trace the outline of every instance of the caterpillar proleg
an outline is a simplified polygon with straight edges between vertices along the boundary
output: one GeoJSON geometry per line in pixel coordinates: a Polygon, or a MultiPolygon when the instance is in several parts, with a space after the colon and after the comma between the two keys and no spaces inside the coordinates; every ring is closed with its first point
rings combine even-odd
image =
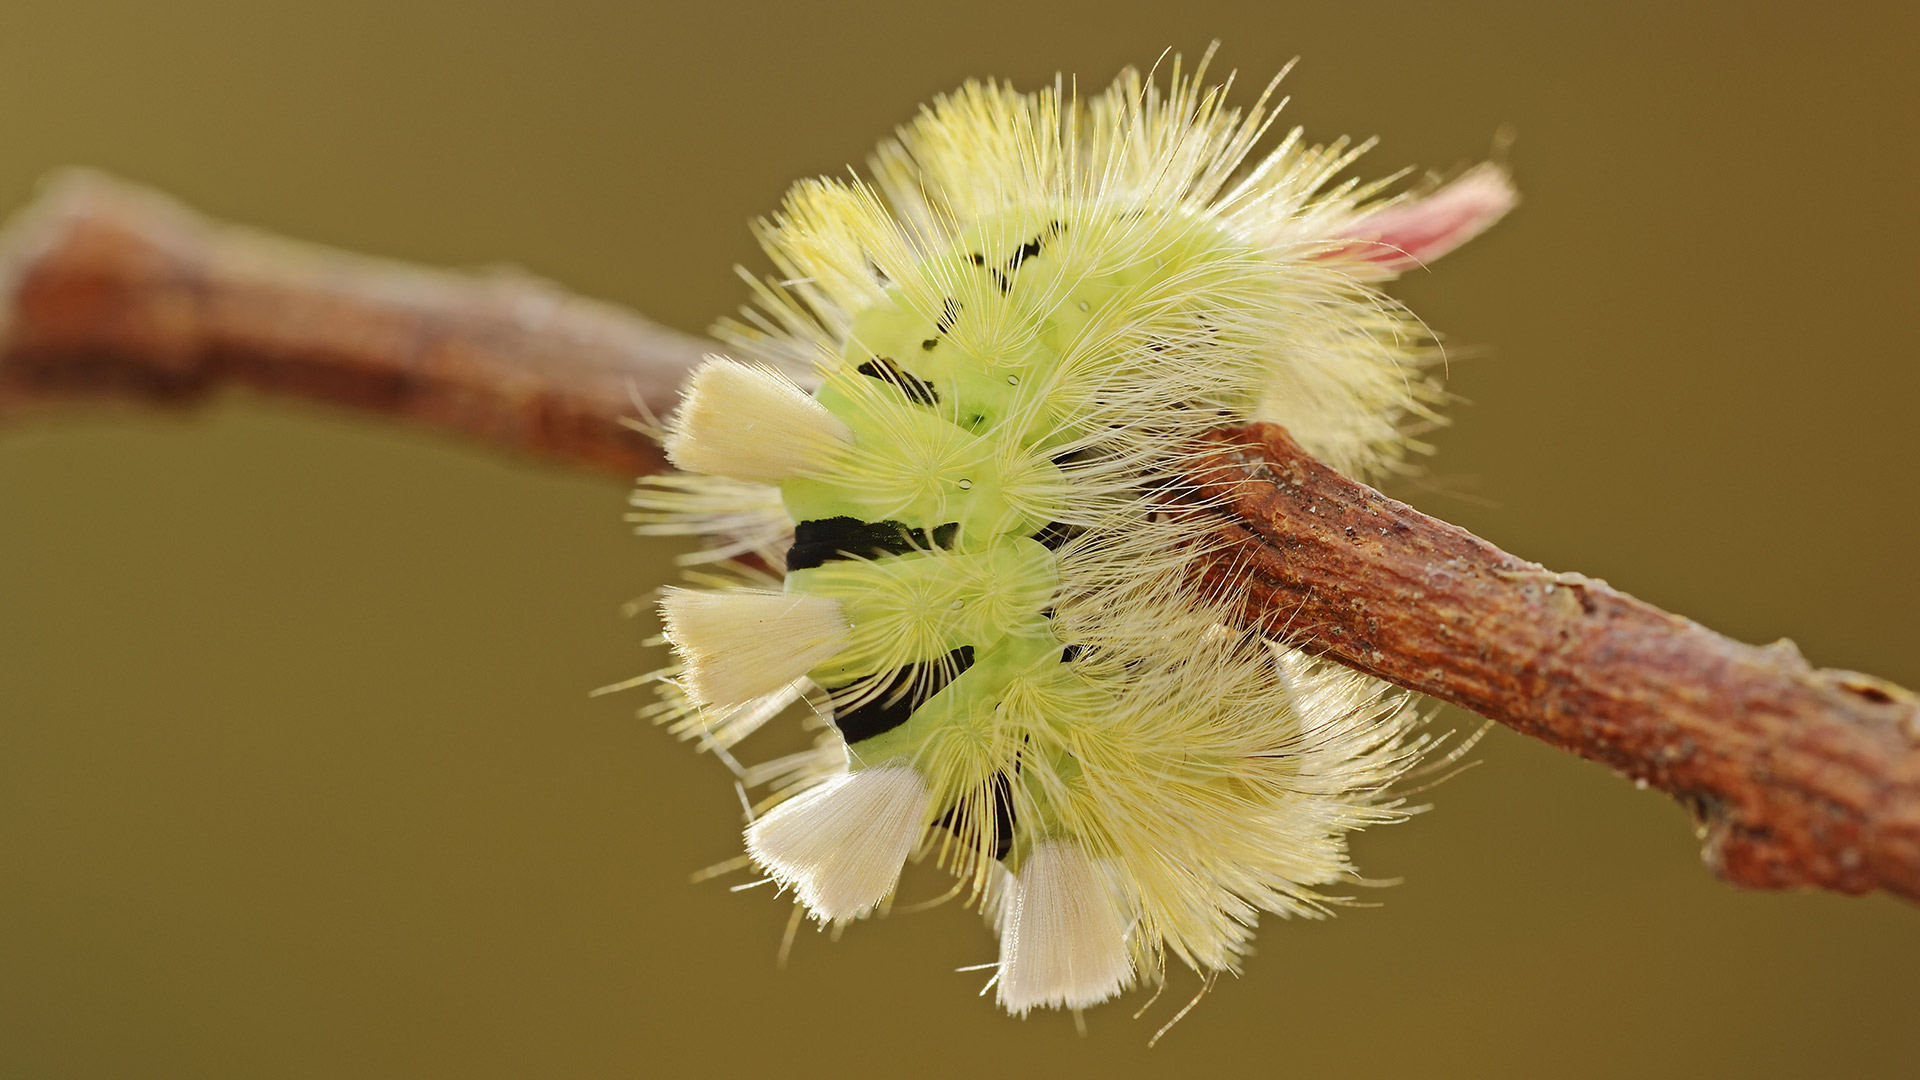
{"type": "Polygon", "coordinates": [[[778,272],[722,338],[759,367],[714,357],[695,374],[665,443],[682,474],[644,482],[634,498],[644,530],[710,535],[701,589],[671,589],[660,608],[679,662],[665,674],[662,712],[680,733],[727,748],[803,698],[833,722],[818,751],[746,771],[773,790],[747,834],[748,854],[822,923],[843,924],[881,908],[913,857],[951,869],[1000,934],[997,999],[1009,1012],[1093,1006],[1140,982],[1161,982],[1169,956],[1204,973],[1238,970],[1260,914],[1319,917],[1353,877],[1345,834],[1404,816],[1391,788],[1426,747],[1412,700],[1386,685],[1229,626],[1228,600],[1202,590],[1192,569],[1203,548],[1172,497],[1204,431],[1252,419],[1278,423],[1331,466],[1365,478],[1393,469],[1439,402],[1430,336],[1376,286],[1455,247],[1499,218],[1515,201],[1504,171],[1489,164],[1416,195],[1381,200],[1383,185],[1339,179],[1365,147],[1308,144],[1297,130],[1259,151],[1274,119],[1273,85],[1244,111],[1176,61],[1164,87],[1129,71],[1093,98],[977,81],[933,102],[872,157],[870,180],[800,182],[759,234],[778,272]]]}

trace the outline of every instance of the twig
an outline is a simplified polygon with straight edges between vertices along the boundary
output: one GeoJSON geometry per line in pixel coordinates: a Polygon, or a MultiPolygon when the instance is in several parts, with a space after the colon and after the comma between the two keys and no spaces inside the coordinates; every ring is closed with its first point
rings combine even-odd
{"type": "Polygon", "coordinates": [[[1811,668],[1789,641],[1760,648],[1737,642],[1578,574],[1550,572],[1342,476],[1300,450],[1281,428],[1257,425],[1211,436],[1217,451],[1195,480],[1200,493],[1221,505],[1227,552],[1212,573],[1244,596],[1244,620],[1368,673],[1456,704],[1664,791],[1686,804],[1699,823],[1707,864],[1727,881],[1758,888],[1817,887],[1854,894],[1882,888],[1920,900],[1920,697],[1870,675],[1811,668]]]}
{"type": "MultiPolygon", "coordinates": [[[[1740,644],[1576,574],[1554,574],[1345,478],[1301,452],[1281,429],[1258,425],[1214,436],[1215,454],[1192,480],[1220,511],[1228,548],[1212,575],[1243,592],[1245,620],[1368,673],[1462,706],[1675,795],[1700,820],[1708,864],[1727,880],[1750,887],[1810,886],[1855,893],[1881,888],[1920,900],[1920,698],[1868,675],[1810,668],[1788,642],[1760,648],[1740,644]]],[[[652,443],[618,423],[641,403],[662,411],[704,343],[523,277],[462,278],[295,244],[205,220],[157,195],[82,174],[59,182],[0,239],[0,411],[49,406],[78,397],[114,397],[167,406],[195,402],[229,383],[347,405],[568,463],[631,475],[663,467],[652,443]]]]}
{"type": "Polygon", "coordinates": [[[85,172],[58,177],[42,198],[9,227],[0,248],[0,412],[80,397],[119,398],[157,405],[189,405],[230,384],[330,402],[473,436],[495,445],[630,475],[665,467],[653,441],[613,421],[636,413],[636,398],[654,409],[670,408],[682,376],[710,345],[521,274],[464,277],[296,243],[237,227],[214,224],[160,195],[85,172]]]}

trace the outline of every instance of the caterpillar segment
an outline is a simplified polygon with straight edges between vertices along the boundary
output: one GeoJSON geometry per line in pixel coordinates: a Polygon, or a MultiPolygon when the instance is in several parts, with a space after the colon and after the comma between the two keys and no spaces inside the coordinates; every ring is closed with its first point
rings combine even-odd
{"type": "Polygon", "coordinates": [[[830,747],[768,766],[776,794],[747,832],[748,854],[822,923],[843,924],[882,908],[908,860],[927,856],[955,873],[1001,936],[995,991],[1008,1012],[1087,1007],[1163,974],[1169,956],[1203,972],[1238,970],[1260,913],[1316,918],[1339,900],[1329,889],[1354,880],[1345,834],[1404,816],[1390,789],[1426,746],[1407,695],[1226,625],[1228,600],[1201,590],[1193,564],[1206,550],[1171,500],[1199,434],[1224,423],[1275,419],[1336,465],[1366,476],[1390,467],[1436,393],[1420,369],[1426,337],[1356,269],[1374,254],[1333,227],[1368,218],[1370,188],[1328,184],[1353,152],[1302,146],[1296,135],[1241,172],[1269,118],[1264,101],[1243,115],[1177,69],[1166,91],[1129,76],[1087,104],[977,83],[937,102],[876,157],[874,183],[803,182],[760,233],[782,278],[729,336],[758,366],[714,357],[695,373],[665,440],[671,461],[696,477],[661,478],[635,495],[650,530],[714,533],[724,560],[706,588],[668,590],[660,609],[677,657],[664,710],[679,731],[728,747],[803,697],[832,721],[830,747]]]}

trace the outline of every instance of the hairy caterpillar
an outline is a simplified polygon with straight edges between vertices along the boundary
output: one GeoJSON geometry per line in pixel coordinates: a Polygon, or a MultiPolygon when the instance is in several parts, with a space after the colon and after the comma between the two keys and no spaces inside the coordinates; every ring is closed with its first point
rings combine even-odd
{"type": "Polygon", "coordinates": [[[660,610],[679,663],[663,672],[660,716],[722,752],[802,700],[833,724],[816,750],[742,771],[773,791],[746,835],[749,856],[824,924],[860,919],[889,900],[905,861],[929,856],[954,872],[1000,933],[997,998],[1008,1011],[1092,1005],[1163,974],[1168,954],[1201,971],[1237,970],[1259,912],[1316,916],[1333,900],[1322,889],[1353,878],[1344,834],[1402,816],[1389,790],[1424,748],[1409,699],[1382,684],[1228,626],[1227,601],[1202,591],[1190,570],[1201,550],[1170,497],[1203,431],[1253,418],[1277,423],[1334,467],[1366,477],[1393,467],[1437,402],[1429,337],[1374,286],[1467,240],[1513,204],[1505,173],[1486,165],[1418,198],[1375,200],[1383,185],[1336,180],[1365,147],[1307,145],[1297,130],[1261,155],[1273,86],[1244,112],[1175,63],[1166,89],[1129,72],[1091,100],[975,82],[933,103],[875,154],[871,182],[804,181],[759,232],[781,279],[756,283],[757,306],[721,333],[753,365],[715,357],[693,375],[664,443],[683,474],[646,481],[634,496],[643,529],[713,536],[697,588],[668,590],[660,610]]]}

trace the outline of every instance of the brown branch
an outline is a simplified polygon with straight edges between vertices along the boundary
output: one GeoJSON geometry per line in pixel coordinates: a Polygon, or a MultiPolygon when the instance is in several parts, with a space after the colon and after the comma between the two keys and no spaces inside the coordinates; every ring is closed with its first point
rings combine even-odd
{"type": "MultiPolygon", "coordinates": [[[[1920,699],[1870,676],[1811,669],[1790,644],[1747,647],[1576,574],[1554,574],[1345,478],[1300,451],[1281,429],[1258,425],[1214,436],[1212,458],[1192,479],[1215,504],[1229,547],[1212,574],[1244,595],[1246,621],[1386,680],[1453,702],[1675,795],[1700,819],[1709,865],[1729,881],[1752,887],[1810,886],[1855,893],[1881,888],[1920,900],[1920,699]]],[[[62,181],[0,239],[0,410],[42,407],[80,397],[113,397],[160,404],[191,403],[230,383],[342,404],[571,463],[630,475],[662,467],[652,443],[618,423],[641,401],[662,410],[703,343],[520,277],[461,278],[302,246],[206,221],[158,196],[87,176],[62,181]]]]}
{"type": "Polygon", "coordinates": [[[1860,673],[1812,669],[1789,641],[1761,648],[1742,644],[1578,574],[1553,573],[1340,475],[1305,453],[1279,427],[1257,425],[1212,436],[1216,451],[1194,480],[1221,507],[1228,554],[1213,567],[1214,579],[1244,595],[1244,620],[1367,673],[1448,701],[1672,794],[1696,815],[1710,868],[1730,882],[1760,888],[1810,886],[1857,894],[1881,887],[1920,900],[1920,698],[1899,687],[1860,673]]]}
{"type": "Polygon", "coordinates": [[[681,377],[709,345],[518,273],[463,277],[306,245],[208,221],[160,195],[84,172],[59,177],[37,204],[10,225],[0,247],[0,413],[80,397],[127,399],[159,405],[188,405],[233,385],[354,407],[573,464],[633,475],[665,465],[651,439],[612,421],[635,414],[640,399],[656,410],[671,407],[681,377]]]}

